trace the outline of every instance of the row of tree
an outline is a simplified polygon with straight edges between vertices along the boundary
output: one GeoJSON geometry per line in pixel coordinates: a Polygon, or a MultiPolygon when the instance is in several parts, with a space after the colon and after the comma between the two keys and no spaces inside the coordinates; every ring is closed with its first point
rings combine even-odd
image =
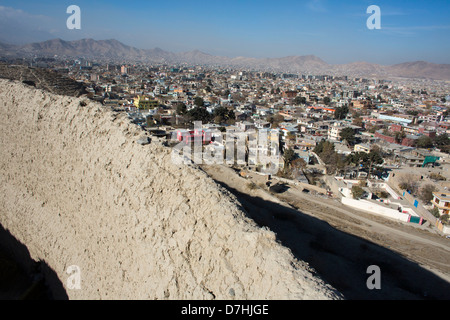
{"type": "Polygon", "coordinates": [[[336,152],[334,143],[326,140],[323,140],[317,144],[313,151],[318,155],[325,164],[329,173],[339,170],[345,170],[346,167],[351,166],[356,166],[368,171],[369,177],[373,170],[376,166],[382,164],[384,160],[382,155],[382,151],[378,146],[374,145],[369,153],[361,152],[352,153],[347,156],[342,155],[336,152]]]}
{"type": "Polygon", "coordinates": [[[195,107],[187,111],[187,106],[183,103],[179,103],[176,108],[176,113],[184,117],[189,121],[200,121],[206,123],[213,121],[218,124],[224,123],[231,124],[235,122],[235,115],[234,111],[222,106],[215,109],[213,113],[209,113],[204,106],[203,99],[199,98],[199,99],[196,98],[195,102],[195,107]]]}
{"type": "Polygon", "coordinates": [[[431,148],[435,147],[440,149],[445,152],[448,152],[450,148],[450,140],[446,132],[442,134],[437,136],[433,138],[424,135],[422,136],[417,140],[416,147],[423,148],[431,148]]]}

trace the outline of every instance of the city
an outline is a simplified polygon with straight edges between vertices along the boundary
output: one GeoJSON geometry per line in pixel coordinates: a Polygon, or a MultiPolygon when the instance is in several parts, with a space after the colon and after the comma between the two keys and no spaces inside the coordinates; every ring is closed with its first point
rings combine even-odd
{"type": "MultiPolygon", "coordinates": [[[[375,193],[366,188],[365,194],[385,204],[397,200],[405,189],[421,203],[421,213],[412,211],[414,216],[438,226],[443,233],[449,234],[447,209],[435,202],[448,189],[445,163],[449,160],[450,117],[447,111],[450,105],[449,86],[446,82],[431,82],[416,80],[373,80],[340,76],[284,74],[226,69],[215,69],[199,66],[152,66],[102,64],[76,60],[56,63],[52,69],[86,85],[88,97],[118,111],[126,112],[132,121],[153,134],[180,141],[181,130],[194,130],[194,121],[203,121],[203,130],[224,132],[219,149],[226,145],[225,132],[230,130],[237,131],[266,130],[276,133],[282,156],[294,151],[288,160],[280,157],[278,165],[281,169],[273,175],[322,185],[330,195],[340,196],[367,180],[386,181],[391,177],[415,167],[414,173],[420,174],[419,183],[410,177],[404,189],[400,187],[402,180],[391,186],[398,191],[388,195],[378,189],[375,193]],[[326,184],[327,179],[315,181],[315,175],[325,174],[336,176],[334,183],[326,184]],[[298,167],[300,162],[302,170],[294,170],[292,163],[298,167]],[[324,141],[331,150],[322,150],[324,141]],[[323,164],[322,172],[317,171],[319,163],[323,164]],[[367,166],[367,156],[374,160],[367,166]]],[[[258,163],[248,161],[240,167],[260,171],[258,163]]],[[[215,146],[209,135],[208,144],[215,146]]],[[[415,206],[415,200],[409,206],[415,206]]]]}
{"type": "Polygon", "coordinates": [[[175,1],[171,4],[137,1],[133,5],[113,0],[108,5],[80,0],[74,4],[2,0],[0,6],[0,179],[0,300],[181,300],[163,311],[178,316],[280,316],[283,311],[298,312],[300,300],[449,300],[450,292],[450,66],[448,59],[448,26],[443,22],[450,5],[413,1],[406,6],[397,1],[373,3],[319,0],[270,2],[232,1],[228,4],[175,1]],[[282,307],[277,300],[290,302],[282,307]]]}

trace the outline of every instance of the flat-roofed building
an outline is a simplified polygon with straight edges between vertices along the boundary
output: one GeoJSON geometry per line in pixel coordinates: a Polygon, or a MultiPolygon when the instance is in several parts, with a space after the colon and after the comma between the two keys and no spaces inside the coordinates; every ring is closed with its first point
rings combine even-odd
{"type": "Polygon", "coordinates": [[[354,152],[361,152],[370,153],[371,147],[371,145],[367,144],[356,144],[354,147],[354,152]]]}
{"type": "Polygon", "coordinates": [[[150,97],[146,96],[137,96],[134,100],[134,104],[138,109],[142,109],[146,110],[153,109],[157,108],[159,104],[158,101],[150,97]]]}
{"type": "Polygon", "coordinates": [[[450,193],[440,192],[433,192],[433,198],[432,203],[433,207],[438,209],[441,216],[445,214],[449,215],[450,211],[450,193]]]}

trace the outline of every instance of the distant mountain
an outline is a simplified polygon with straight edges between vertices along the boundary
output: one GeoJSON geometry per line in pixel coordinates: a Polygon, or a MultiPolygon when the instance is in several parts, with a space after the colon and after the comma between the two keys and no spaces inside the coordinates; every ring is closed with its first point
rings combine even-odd
{"type": "Polygon", "coordinates": [[[65,41],[60,38],[47,41],[19,46],[0,43],[0,56],[42,56],[79,57],[114,60],[122,62],[131,61],[150,63],[184,63],[197,65],[226,66],[270,71],[315,74],[345,75],[363,77],[393,77],[422,78],[438,80],[450,80],[450,64],[435,64],[421,61],[404,63],[390,66],[386,66],[364,62],[358,62],[332,65],[313,55],[301,56],[291,56],[279,58],[260,58],[238,57],[232,58],[212,55],[196,50],[188,52],[176,53],[169,52],[158,48],[146,50],[128,46],[116,40],[101,40],[85,39],[74,41],[65,41]]]}
{"type": "Polygon", "coordinates": [[[123,44],[116,40],[101,40],[97,41],[92,39],[85,39],[74,41],[66,41],[59,39],[55,39],[38,43],[27,44],[16,49],[17,54],[29,54],[41,56],[52,56],[87,57],[118,59],[138,59],[146,57],[146,53],[145,50],[137,49],[123,44]]]}
{"type": "Polygon", "coordinates": [[[410,77],[419,78],[429,78],[445,80],[450,80],[450,64],[435,64],[427,62],[421,61],[414,62],[410,62],[394,65],[389,67],[389,71],[390,73],[399,77],[403,77],[412,78],[410,77]]]}
{"type": "Polygon", "coordinates": [[[270,69],[278,71],[289,72],[310,72],[314,73],[321,72],[325,72],[329,66],[326,62],[315,56],[309,55],[307,56],[292,56],[280,58],[264,58],[260,59],[254,58],[246,58],[242,57],[236,58],[230,60],[230,64],[233,65],[243,67],[249,67],[261,69],[261,68],[269,70],[270,69]]]}
{"type": "Polygon", "coordinates": [[[229,64],[230,59],[226,57],[215,56],[202,52],[198,50],[188,52],[184,52],[175,54],[175,58],[177,62],[184,63],[203,65],[203,64],[210,65],[224,65],[229,64]]]}
{"type": "Polygon", "coordinates": [[[384,77],[389,76],[389,66],[384,66],[376,64],[365,62],[353,62],[353,63],[338,65],[333,65],[333,71],[336,73],[344,73],[348,74],[355,75],[370,77],[378,77],[382,76],[384,77]]]}

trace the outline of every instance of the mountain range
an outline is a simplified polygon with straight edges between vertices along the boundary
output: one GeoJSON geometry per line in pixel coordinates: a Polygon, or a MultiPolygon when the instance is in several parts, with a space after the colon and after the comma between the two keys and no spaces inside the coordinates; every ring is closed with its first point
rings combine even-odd
{"type": "Polygon", "coordinates": [[[291,56],[279,58],[262,58],[214,56],[197,50],[188,52],[174,53],[159,48],[149,49],[140,49],[126,45],[116,40],[101,40],[85,39],[73,41],[66,41],[59,39],[55,39],[47,41],[22,45],[11,45],[0,42],[0,57],[24,57],[28,56],[49,57],[72,57],[102,60],[117,61],[122,63],[131,62],[181,64],[217,66],[290,73],[317,74],[342,75],[372,78],[389,78],[396,77],[441,80],[450,81],[450,64],[438,64],[422,61],[409,62],[393,65],[382,65],[365,62],[355,62],[347,64],[330,64],[313,55],[299,56],[291,56]]]}

